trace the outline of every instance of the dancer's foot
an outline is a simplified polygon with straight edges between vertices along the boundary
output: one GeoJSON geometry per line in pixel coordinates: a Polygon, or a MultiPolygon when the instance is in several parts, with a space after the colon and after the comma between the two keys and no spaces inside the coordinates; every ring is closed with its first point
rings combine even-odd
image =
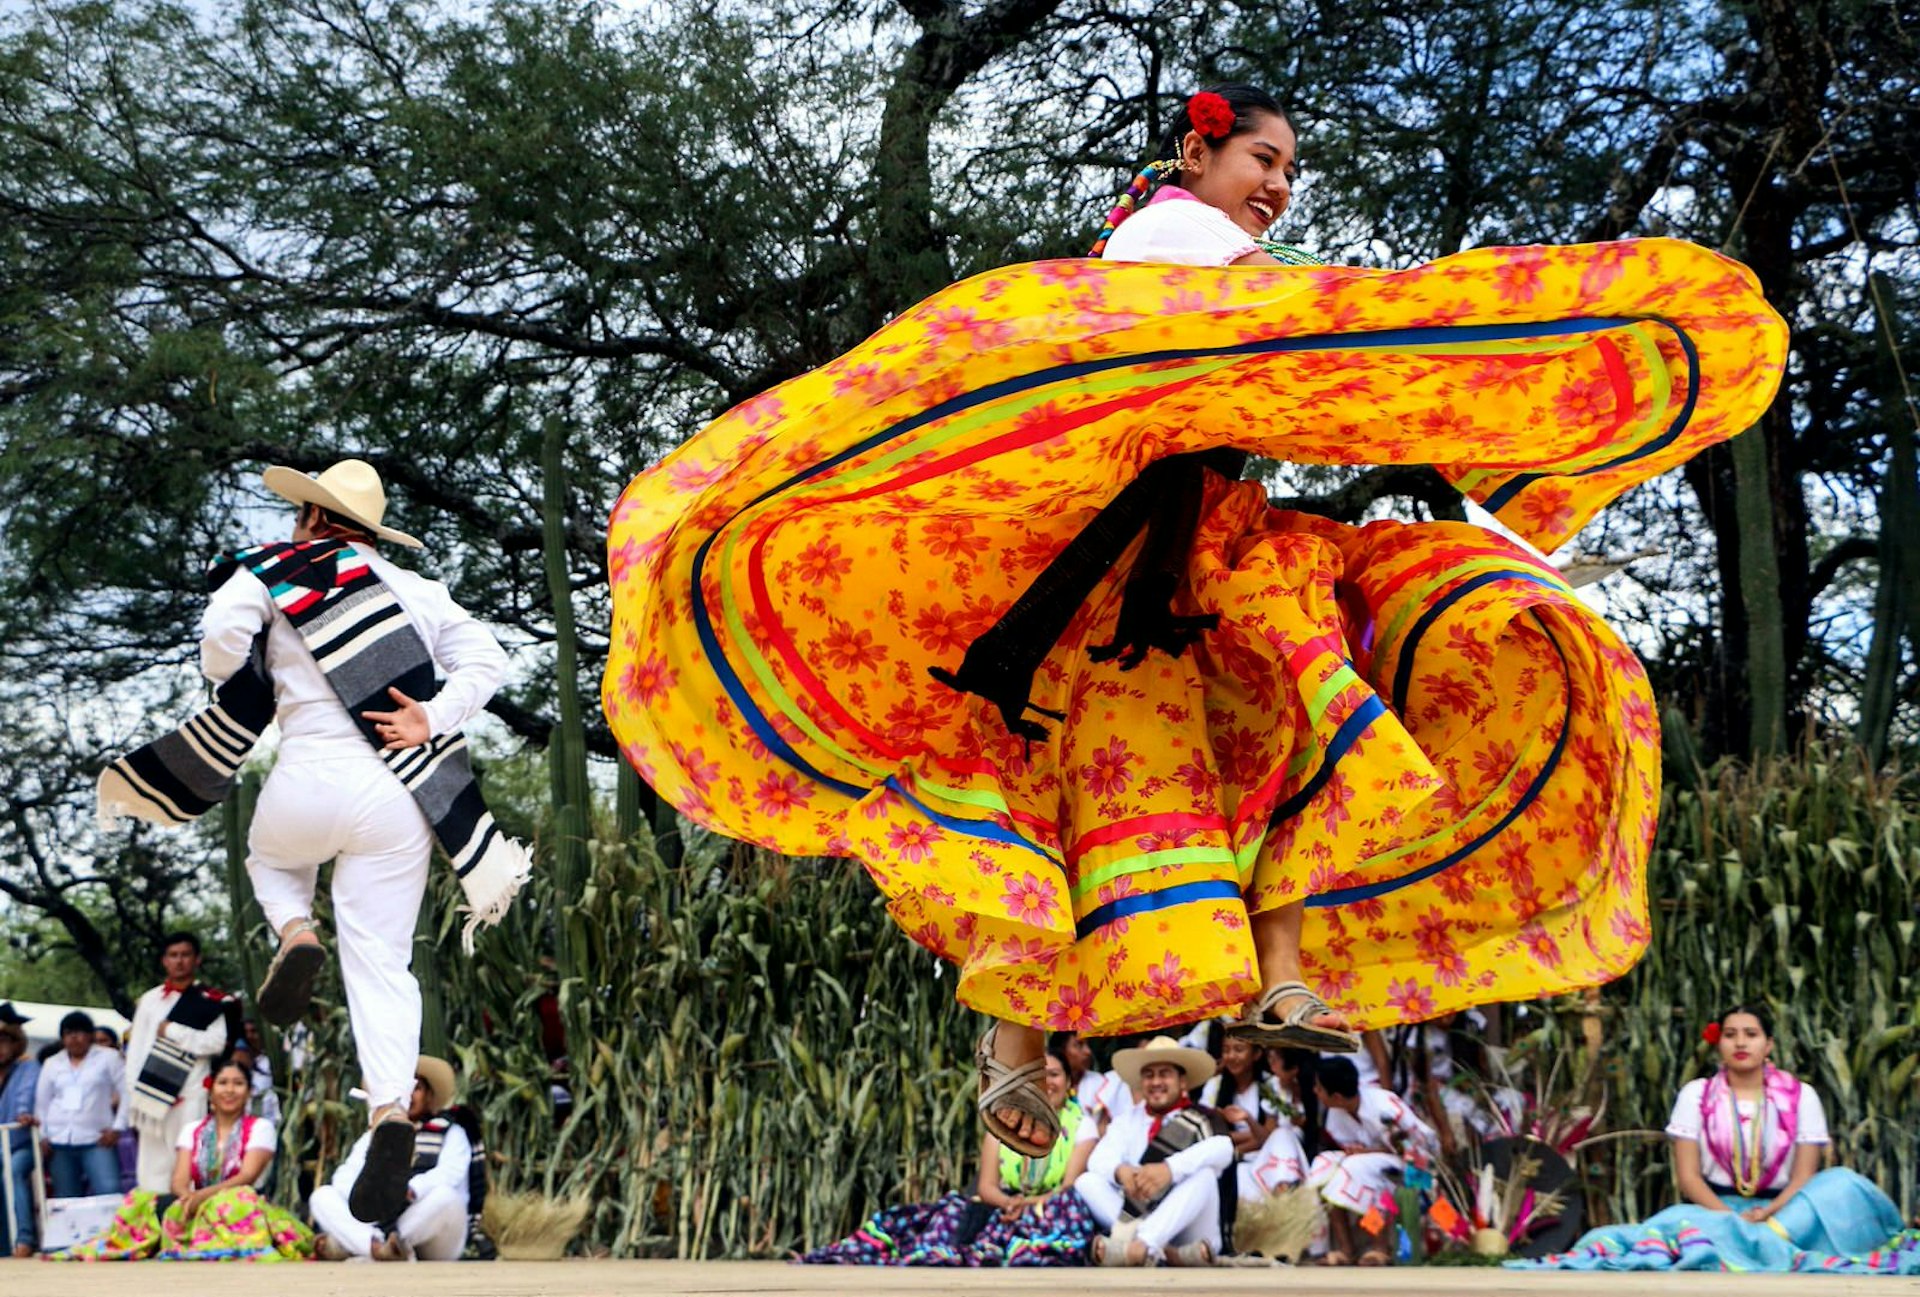
{"type": "Polygon", "coordinates": [[[414,1254],[410,1246],[396,1229],[372,1245],[369,1253],[375,1262],[411,1262],[414,1258],[414,1254]]]}
{"type": "Polygon", "coordinates": [[[288,1026],[304,1016],[311,1003],[314,985],[325,962],[325,952],[318,937],[316,925],[309,917],[289,921],[281,930],[281,944],[260,985],[256,1002],[261,1017],[275,1026],[288,1026]]]}
{"type": "Polygon", "coordinates": [[[1044,1086],[1044,1035],[1035,1029],[997,1020],[981,1038],[976,1053],[981,1088],[978,1105],[989,1131],[1004,1144],[1024,1156],[1041,1157],[1049,1155],[1060,1132],[1058,1115],[1046,1096],[1044,1086]]]}
{"type": "Polygon", "coordinates": [[[1092,1246],[1092,1258],[1095,1266],[1114,1266],[1141,1267],[1147,1264],[1149,1253],[1146,1245],[1127,1232],[1123,1243],[1121,1237],[1111,1237],[1107,1235],[1095,1235],[1092,1246]]]}
{"type": "Polygon", "coordinates": [[[365,1161],[349,1195],[348,1207],[355,1219],[371,1224],[391,1224],[405,1210],[414,1154],[415,1128],[402,1104],[389,1104],[376,1109],[372,1116],[371,1137],[365,1161]]]}
{"type": "Polygon", "coordinates": [[[1353,1053],[1360,1049],[1360,1039],[1346,1016],[1331,1009],[1301,981],[1291,980],[1274,983],[1249,1008],[1242,1019],[1228,1027],[1228,1034],[1265,1048],[1289,1046],[1330,1053],[1353,1053]]]}

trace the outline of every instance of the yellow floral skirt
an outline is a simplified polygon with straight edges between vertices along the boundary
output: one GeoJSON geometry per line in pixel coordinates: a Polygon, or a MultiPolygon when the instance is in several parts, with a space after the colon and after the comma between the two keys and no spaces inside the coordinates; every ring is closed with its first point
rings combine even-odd
{"type": "Polygon", "coordinates": [[[1304,964],[1323,996],[1368,1027],[1597,984],[1627,971],[1647,941],[1644,871],[1658,800],[1658,726],[1638,660],[1547,563],[1488,529],[1452,523],[1345,525],[1272,507],[1258,485],[1208,474],[1177,612],[1219,622],[1178,658],[1156,651],[1132,671],[1086,652],[1111,640],[1138,542],[1100,579],[1034,674],[1030,702],[1062,717],[1029,742],[987,701],[936,683],[1124,486],[1166,456],[1229,446],[1297,463],[1431,464],[1531,543],[1556,548],[1618,493],[1750,425],[1778,387],[1786,331],[1739,265],[1689,244],[1652,240],[1569,248],[1487,249],[1402,272],[1300,267],[1203,269],[1071,260],[1013,267],[958,284],[897,319],[846,357],[733,409],[630,485],[609,533],[616,634],[602,699],[626,757],[665,798],[697,823],[787,853],[855,856],[912,939],[960,965],[959,998],[1000,1018],[1105,1035],[1147,1029],[1235,1008],[1259,990],[1249,915],[1304,900],[1304,964]]]}

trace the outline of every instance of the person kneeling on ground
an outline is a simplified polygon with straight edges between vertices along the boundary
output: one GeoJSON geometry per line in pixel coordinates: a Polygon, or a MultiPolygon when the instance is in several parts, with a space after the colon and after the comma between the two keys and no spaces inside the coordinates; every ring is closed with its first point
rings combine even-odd
{"type": "Polygon", "coordinates": [[[1305,1183],[1319,1190],[1329,1209],[1329,1225],[1335,1246],[1325,1257],[1326,1265],[1348,1265],[1358,1246],[1359,1264],[1370,1267],[1390,1264],[1392,1256],[1384,1236],[1388,1225],[1372,1231],[1365,1222],[1376,1207],[1389,1202],[1409,1160],[1426,1166],[1438,1155],[1438,1134],[1417,1116],[1404,1099],[1386,1088],[1360,1086],[1356,1069],[1348,1059],[1321,1059],[1317,1074],[1317,1096],[1325,1112],[1325,1140],[1334,1147],[1315,1158],[1305,1183]]]}
{"type": "Polygon", "coordinates": [[[407,1115],[416,1128],[413,1168],[407,1186],[407,1205],[395,1221],[375,1224],[359,1221],[348,1207],[353,1188],[366,1163],[372,1132],[362,1134],[330,1182],[314,1189],[309,1206],[317,1230],[315,1255],[325,1261],[367,1256],[377,1261],[457,1260],[466,1246],[469,1224],[470,1178],[474,1141],[461,1119],[468,1114],[452,1111],[457,1084],[452,1066],[437,1057],[420,1055],[407,1115]]]}
{"type": "Polygon", "coordinates": [[[1211,1056],[1163,1036],[1114,1055],[1115,1068],[1142,1102],[1140,1108],[1117,1115],[1096,1146],[1076,1186],[1100,1225],[1111,1232],[1094,1240],[1093,1258],[1098,1264],[1138,1266],[1162,1261],[1175,1265],[1209,1265],[1220,1247],[1220,1176],[1234,1161],[1234,1144],[1216,1114],[1193,1106],[1186,1091],[1204,1084],[1216,1070],[1211,1056]]]}

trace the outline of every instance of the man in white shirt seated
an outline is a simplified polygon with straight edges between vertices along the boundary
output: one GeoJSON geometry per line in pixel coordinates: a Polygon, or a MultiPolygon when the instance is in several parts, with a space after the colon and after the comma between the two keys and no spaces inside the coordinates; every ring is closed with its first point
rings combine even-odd
{"type": "Polygon", "coordinates": [[[1216,1068],[1211,1057],[1162,1035],[1140,1047],[1119,1051],[1113,1058],[1116,1071],[1140,1100],[1140,1106],[1118,1111],[1089,1158],[1087,1169],[1074,1186],[1107,1234],[1094,1240],[1096,1264],[1138,1266],[1162,1262],[1177,1265],[1207,1265],[1220,1247],[1220,1177],[1234,1159],[1232,1139],[1201,1124],[1183,1133],[1198,1136],[1174,1152],[1167,1148],[1178,1141],[1168,1123],[1192,1124],[1200,1120],[1200,1111],[1192,1107],[1186,1092],[1210,1079],[1216,1068]]]}
{"type": "Polygon", "coordinates": [[[1409,1161],[1428,1166],[1440,1151],[1437,1134],[1399,1095],[1379,1086],[1362,1086],[1352,1061],[1337,1057],[1320,1060],[1315,1091],[1326,1114],[1324,1125],[1326,1141],[1335,1147],[1315,1158],[1305,1183],[1318,1190],[1328,1207],[1329,1227],[1335,1245],[1326,1258],[1327,1265],[1349,1265],[1358,1250],[1359,1265],[1370,1266],[1388,1265],[1392,1257],[1379,1232],[1370,1231],[1364,1222],[1371,1212],[1388,1204],[1409,1161]]]}
{"type": "Polygon", "coordinates": [[[395,1221],[372,1225],[357,1219],[348,1206],[353,1187],[364,1167],[373,1132],[363,1133],[329,1183],[314,1189],[309,1204],[316,1231],[315,1257],[326,1261],[368,1256],[377,1261],[458,1260],[467,1242],[474,1144],[463,1125],[448,1111],[453,1105],[457,1082],[451,1065],[440,1059],[422,1054],[418,1060],[408,1116],[416,1128],[414,1165],[406,1188],[407,1205],[395,1221]]]}

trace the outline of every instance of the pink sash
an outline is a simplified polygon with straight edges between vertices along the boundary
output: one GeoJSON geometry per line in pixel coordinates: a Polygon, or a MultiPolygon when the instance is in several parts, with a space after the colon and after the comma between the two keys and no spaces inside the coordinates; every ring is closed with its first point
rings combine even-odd
{"type": "MultiPolygon", "coordinates": [[[[1763,1102],[1753,1124],[1753,1138],[1758,1141],[1763,1164],[1756,1190],[1768,1187],[1793,1150],[1797,1134],[1801,1084],[1794,1076],[1768,1064],[1764,1073],[1763,1102]],[[1772,1150],[1768,1152],[1767,1125],[1772,1125],[1777,1133],[1772,1150]]],[[[1737,1177],[1740,1170],[1738,1162],[1737,1107],[1723,1069],[1710,1078],[1701,1095],[1701,1127],[1705,1145],[1714,1158],[1737,1177]]]]}

